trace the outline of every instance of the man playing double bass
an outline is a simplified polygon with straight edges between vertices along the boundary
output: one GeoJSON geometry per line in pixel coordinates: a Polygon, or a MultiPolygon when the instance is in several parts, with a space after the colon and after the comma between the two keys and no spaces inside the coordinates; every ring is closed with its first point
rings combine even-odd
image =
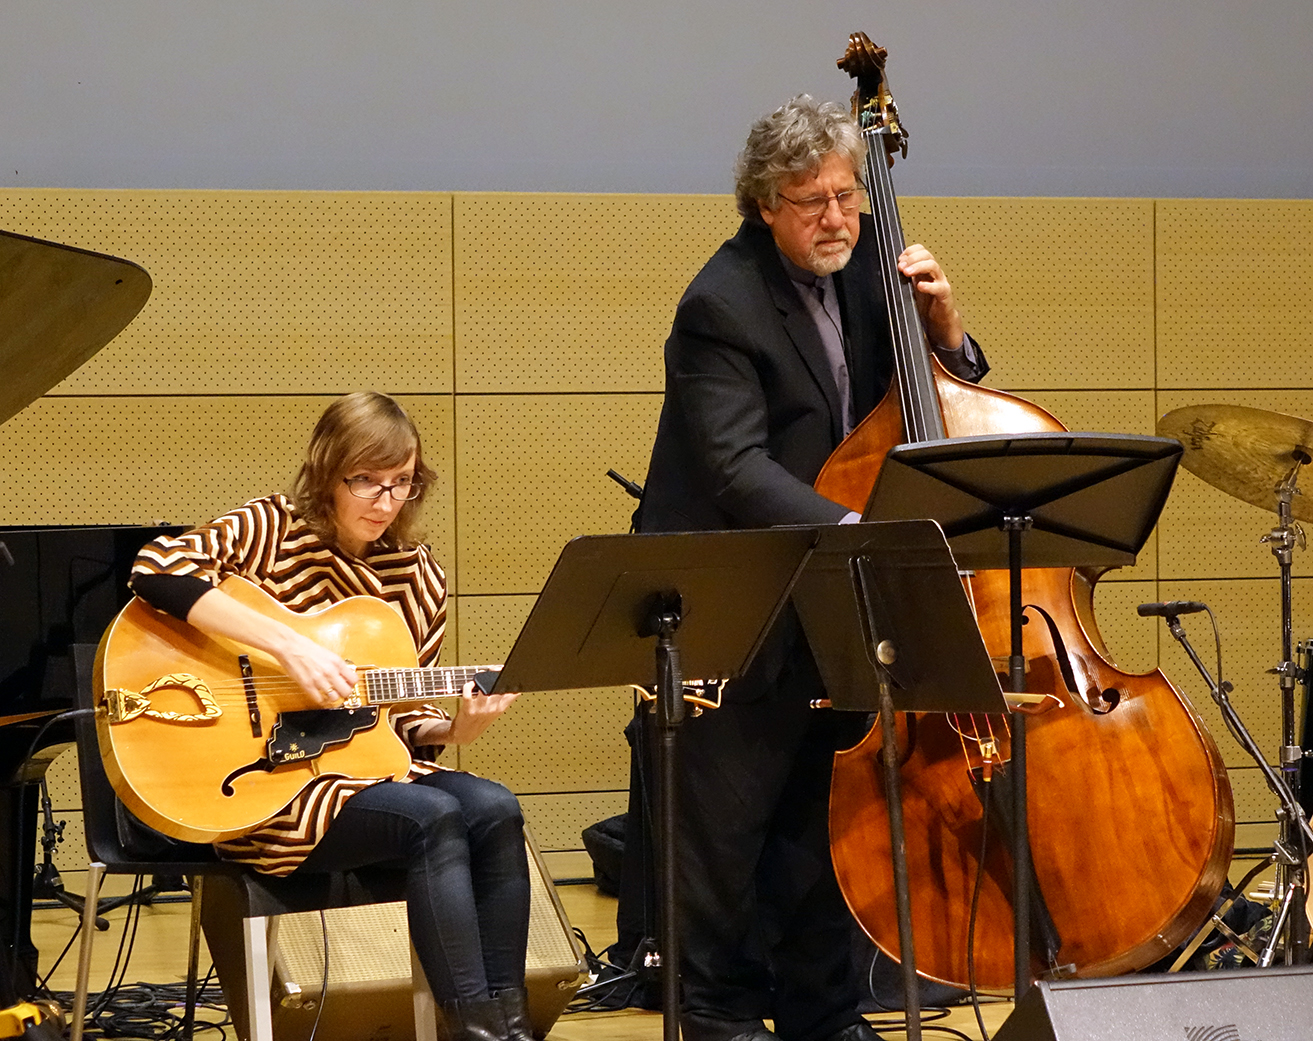
{"type": "MultiPolygon", "coordinates": [[[[712,530],[855,521],[858,515],[814,492],[812,482],[843,437],[880,401],[892,378],[893,356],[872,218],[862,212],[864,146],[859,130],[844,108],[800,95],[754,124],[736,166],[736,199],[744,222],[696,276],[680,302],[665,350],[665,399],[637,521],[641,532],[712,530]]],[[[786,611],[747,675],[726,687],[721,708],[687,720],[681,730],[678,766],[682,1029],[686,1041],[867,1041],[879,1038],[857,1012],[859,993],[850,953],[852,924],[828,856],[827,804],[833,752],[858,742],[862,718],[808,706],[825,691],[795,614],[786,611]]],[[[989,370],[980,349],[965,334],[949,283],[933,255],[913,244],[898,259],[898,270],[913,283],[928,342],[949,372],[975,382],[989,370]]]]}

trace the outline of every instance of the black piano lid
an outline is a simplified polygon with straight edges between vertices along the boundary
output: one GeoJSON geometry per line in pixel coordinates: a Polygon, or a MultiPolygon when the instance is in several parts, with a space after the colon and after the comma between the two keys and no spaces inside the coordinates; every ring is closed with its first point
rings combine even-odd
{"type": "MultiPolygon", "coordinates": [[[[153,284],[147,271],[131,261],[0,230],[0,423],[5,422],[80,367],[131,322],[147,301],[153,284]]],[[[128,567],[137,547],[156,532],[152,529],[75,529],[44,531],[14,528],[0,533],[7,552],[0,560],[0,715],[44,706],[50,660],[62,658],[70,641],[95,641],[126,597],[123,555],[128,554],[128,567]]],[[[57,704],[70,692],[62,675],[55,682],[57,704]]]]}
{"type": "Polygon", "coordinates": [[[9,419],[75,371],[122,331],[144,306],[153,286],[148,272],[130,261],[0,230],[0,424],[9,419]]]}

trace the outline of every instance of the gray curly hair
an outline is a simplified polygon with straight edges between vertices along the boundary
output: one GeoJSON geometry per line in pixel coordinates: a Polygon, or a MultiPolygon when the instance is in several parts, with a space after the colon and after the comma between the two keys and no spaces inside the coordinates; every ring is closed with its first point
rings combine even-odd
{"type": "Polygon", "coordinates": [[[866,151],[859,128],[846,109],[834,102],[818,102],[806,94],[799,94],[771,114],[756,121],[750,130],[746,143],[735,164],[735,192],[738,211],[743,217],[760,221],[760,203],[772,210],[779,205],[779,188],[787,181],[804,174],[816,173],[826,155],[836,152],[848,158],[860,178],[866,151]]]}

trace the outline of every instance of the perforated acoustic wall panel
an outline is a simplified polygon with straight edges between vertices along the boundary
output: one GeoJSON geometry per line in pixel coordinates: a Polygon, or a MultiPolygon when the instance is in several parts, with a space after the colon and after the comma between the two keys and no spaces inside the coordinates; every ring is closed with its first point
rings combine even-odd
{"type": "Polygon", "coordinates": [[[3,510],[6,524],[77,524],[146,523],[154,518],[184,525],[205,521],[255,496],[289,488],[299,466],[302,443],[330,397],[265,398],[178,396],[157,397],[48,395],[0,427],[0,469],[11,492],[3,510]],[[35,475],[40,475],[26,493],[19,491],[35,475]]]}
{"type": "MultiPolygon", "coordinates": [[[[1260,746],[1274,752],[1279,744],[1281,720],[1278,680],[1266,672],[1280,661],[1281,640],[1279,583],[1272,579],[1240,579],[1227,581],[1207,580],[1162,582],[1160,589],[1162,599],[1188,599],[1208,602],[1216,615],[1222,642],[1224,677],[1236,686],[1231,698],[1260,746]]],[[[1177,645],[1164,626],[1159,627],[1160,658],[1182,680],[1181,684],[1199,696],[1195,698],[1230,765],[1248,765],[1252,762],[1228,736],[1217,711],[1181,648],[1177,645]]],[[[1294,630],[1301,634],[1313,634],[1313,579],[1299,579],[1294,582],[1294,630]]],[[[1213,667],[1212,634],[1205,615],[1185,620],[1187,631],[1207,664],[1213,667]]]]}
{"type": "MultiPolygon", "coordinates": [[[[1270,847],[1280,832],[1274,816],[1279,803],[1268,786],[1259,767],[1250,761],[1244,765],[1231,765],[1228,770],[1236,811],[1236,832],[1235,845],[1237,849],[1270,847]]],[[[1253,866],[1254,858],[1246,857],[1235,862],[1231,872],[1233,880],[1238,880],[1242,872],[1253,866]]]]}
{"type": "MultiPolygon", "coordinates": [[[[1158,361],[1158,413],[1187,405],[1234,404],[1308,417],[1313,415],[1313,381],[1308,362],[1313,320],[1313,203],[1253,200],[1163,200],[1157,203],[1158,361]]],[[[1236,685],[1231,699],[1269,759],[1275,760],[1281,734],[1281,699],[1275,679],[1266,672],[1280,661],[1280,587],[1277,561],[1260,539],[1276,524],[1275,514],[1227,495],[1189,473],[1181,473],[1160,523],[1160,598],[1205,600],[1219,617],[1225,676],[1236,685]]],[[[1161,661],[1186,680],[1227,759],[1237,800],[1237,846],[1262,847],[1276,837],[1275,802],[1250,761],[1225,731],[1218,712],[1165,627],[1160,627],[1161,661]]],[[[1308,553],[1295,551],[1293,604],[1296,640],[1310,634],[1313,562],[1308,553]]],[[[1199,615],[1187,628],[1198,645],[1210,647],[1209,630],[1199,615]]]]}
{"type": "MultiPolygon", "coordinates": [[[[502,720],[471,745],[460,750],[460,766],[497,779],[520,794],[527,820],[544,849],[578,848],[583,827],[623,811],[627,800],[629,751],[622,732],[632,713],[632,696],[628,688],[607,688],[578,691],[528,692],[521,696],[502,720]]],[[[534,602],[534,596],[465,596],[461,598],[462,654],[468,661],[503,661],[534,602]]]]}
{"type": "Polygon", "coordinates": [[[576,535],[626,532],[636,502],[605,474],[613,468],[639,483],[644,479],[661,404],[660,394],[621,394],[460,395],[457,399],[457,460],[461,493],[461,533],[459,557],[463,593],[537,593],[565,543],[576,535]]]}
{"type": "Polygon", "coordinates": [[[451,390],[451,196],[446,193],[119,191],[9,191],[0,192],[0,228],[124,257],[145,266],[155,280],[151,299],[129,328],[58,388],[58,393],[262,394],[348,391],[365,387],[428,393],[451,390]]]}
{"type": "Polygon", "coordinates": [[[968,328],[988,350],[993,371],[990,384],[1004,388],[1150,388],[1154,374],[1153,201],[1132,199],[912,198],[899,202],[907,240],[924,242],[944,265],[968,328]]]}
{"type": "Polygon", "coordinates": [[[1158,252],[1159,383],[1164,387],[1253,388],[1309,387],[1313,304],[1313,201],[1208,199],[1204,200],[1163,200],[1158,203],[1158,252]]]}
{"type": "Polygon", "coordinates": [[[455,210],[457,389],[459,393],[661,391],[663,383],[661,350],[676,302],[696,271],[740,223],[731,197],[525,194],[457,194],[455,210]]]}
{"type": "Polygon", "coordinates": [[[1138,604],[1157,600],[1155,584],[1150,581],[1112,581],[1110,575],[1096,583],[1094,599],[1096,625],[1108,649],[1110,660],[1123,671],[1134,674],[1148,672],[1157,666],[1159,655],[1157,626],[1155,622],[1139,617],[1135,610],[1138,604]]]}
{"type": "MultiPolygon", "coordinates": [[[[3,524],[134,524],[160,520],[180,524],[202,523],[258,495],[289,489],[299,468],[305,443],[321,411],[334,397],[325,395],[253,397],[201,396],[137,397],[82,397],[47,395],[0,427],[0,475],[7,490],[2,509],[3,524]]],[[[426,458],[439,474],[438,485],[425,503],[424,525],[440,559],[454,559],[454,518],[452,488],[451,397],[401,396],[425,435],[426,458]]]]}
{"type": "MultiPolygon", "coordinates": [[[[403,193],[0,191],[0,228],[127,257],[149,269],[156,289],[138,320],[78,373],[0,428],[0,524],[51,524],[205,520],[252,496],[288,487],[313,420],[335,393],[367,386],[400,394],[423,430],[428,458],[439,474],[423,519],[454,592],[445,664],[500,661],[563,544],[576,534],[626,531],[634,504],[604,473],[611,467],[642,483],[661,403],[663,343],[678,299],[691,276],[738,223],[730,197],[403,193]]],[[[1185,404],[1233,403],[1313,417],[1307,343],[1313,328],[1313,203],[1210,200],[908,198],[901,205],[908,239],[926,242],[946,266],[965,318],[991,357],[990,385],[1021,391],[1074,429],[1149,434],[1161,413],[1185,404]]],[[[1258,541],[1276,519],[1181,472],[1156,534],[1135,567],[1110,574],[1096,586],[1096,618],[1116,663],[1134,673],[1159,663],[1205,713],[1236,776],[1246,845],[1270,835],[1271,808],[1181,653],[1160,624],[1136,616],[1136,603],[1169,597],[1208,600],[1219,615],[1234,698],[1271,756],[1277,743],[1276,686],[1263,671],[1277,662],[1279,602],[1274,559],[1258,541]]],[[[631,711],[627,690],[529,694],[458,760],[515,788],[544,850],[579,849],[582,826],[623,809],[629,751],[620,732],[631,711]]],[[[1313,557],[1296,552],[1296,636],[1312,636],[1313,557]]],[[[1201,616],[1190,620],[1191,635],[1208,647],[1201,616]]]]}

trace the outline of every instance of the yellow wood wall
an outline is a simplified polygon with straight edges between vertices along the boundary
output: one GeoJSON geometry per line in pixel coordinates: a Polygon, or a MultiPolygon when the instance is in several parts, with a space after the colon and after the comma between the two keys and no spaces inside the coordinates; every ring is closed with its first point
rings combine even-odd
{"type": "MultiPolygon", "coordinates": [[[[738,226],[730,197],[720,196],[0,190],[0,228],[132,259],[152,273],[155,292],[133,324],[72,377],[0,428],[0,524],[201,522],[250,497],[288,487],[314,419],[337,393],[371,387],[399,395],[418,421],[440,482],[425,514],[431,543],[448,568],[454,605],[446,663],[501,660],[563,543],[575,534],[625,531],[633,504],[604,474],[611,467],[641,482],[661,402],[661,347],[679,294],[706,257],[738,226]]],[[[928,243],[947,267],[969,327],[985,346],[995,369],[987,382],[1041,402],[1074,429],[1152,434],[1157,416],[1180,405],[1226,401],[1313,417],[1313,203],[1301,201],[962,198],[903,200],[908,237],[928,243]]],[[[1134,604],[1158,598],[1207,599],[1218,613],[1234,699],[1270,754],[1279,742],[1279,694],[1266,670],[1279,659],[1277,565],[1259,540],[1275,519],[1181,472],[1157,533],[1135,567],[1103,581],[1097,595],[1099,622],[1120,663],[1136,672],[1160,663],[1214,723],[1218,718],[1182,653],[1157,622],[1136,617],[1134,604]]],[[[500,778],[519,793],[544,850],[578,850],[582,827],[624,808],[629,694],[620,690],[528,695],[462,758],[462,766],[500,778]]],[[[1270,842],[1272,801],[1220,723],[1214,730],[1231,767],[1241,819],[1240,846],[1270,842]]],[[[1296,554],[1296,636],[1313,636],[1309,554],[1296,554]]],[[[1203,623],[1189,623],[1201,648],[1210,645],[1203,623]]]]}

